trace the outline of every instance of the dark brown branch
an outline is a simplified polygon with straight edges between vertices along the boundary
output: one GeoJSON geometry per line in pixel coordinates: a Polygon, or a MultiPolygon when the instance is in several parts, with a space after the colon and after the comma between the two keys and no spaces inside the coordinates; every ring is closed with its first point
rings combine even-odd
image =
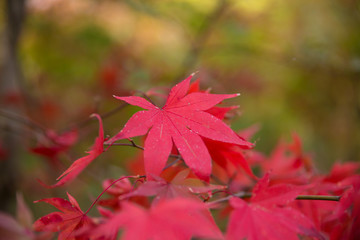
{"type": "MultiPolygon", "coordinates": [[[[341,197],[342,196],[338,196],[320,195],[299,195],[294,199],[299,200],[316,200],[335,201],[340,201],[341,197]]],[[[246,198],[250,198],[252,197],[252,193],[250,192],[240,192],[229,196],[212,201],[208,202],[210,204],[215,204],[226,201],[233,197],[237,197],[245,199],[246,198]]]]}
{"type": "Polygon", "coordinates": [[[143,147],[136,144],[132,141],[130,142],[132,143],[120,143],[106,144],[104,145],[111,146],[128,146],[133,147],[143,150],[145,149],[143,147]]]}
{"type": "Polygon", "coordinates": [[[335,201],[340,201],[341,197],[342,196],[336,196],[320,195],[300,195],[295,199],[298,200],[318,200],[335,201]]]}

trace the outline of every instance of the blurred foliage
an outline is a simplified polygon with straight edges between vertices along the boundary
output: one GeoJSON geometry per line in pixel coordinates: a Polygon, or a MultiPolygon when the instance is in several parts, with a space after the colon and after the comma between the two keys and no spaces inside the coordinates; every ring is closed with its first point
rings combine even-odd
{"type": "MultiPolygon", "coordinates": [[[[360,3],[356,0],[323,0],[313,1],[295,0],[289,1],[281,0],[120,0],[28,0],[27,17],[20,44],[20,59],[24,73],[27,98],[24,103],[28,115],[45,127],[58,130],[67,129],[73,124],[85,119],[93,112],[105,113],[121,104],[112,98],[112,94],[123,95],[132,94],[134,90],[147,91],[155,87],[166,86],[162,93],[170,86],[197,70],[203,89],[212,88],[213,93],[228,93],[239,92],[243,95],[230,103],[240,104],[241,117],[236,116],[232,123],[234,129],[239,130],[257,123],[262,127],[255,137],[258,150],[269,153],[281,137],[290,138],[292,132],[297,132],[303,140],[306,151],[312,152],[321,170],[328,168],[335,161],[360,160],[360,3]]],[[[110,177],[118,177],[122,172],[122,164],[137,151],[133,149],[122,148],[106,153],[108,159],[95,161],[89,174],[100,180],[110,177]],[[112,164],[108,169],[98,170],[92,175],[93,170],[102,168],[104,161],[112,164]]],[[[105,132],[110,135],[115,134],[136,109],[128,107],[104,121],[105,132]]],[[[76,160],[91,143],[96,133],[95,123],[90,129],[87,124],[81,133],[77,151],[70,158],[76,160]]],[[[24,151],[23,157],[34,163],[35,158],[24,151]]],[[[41,178],[45,174],[35,170],[32,174],[41,178]]],[[[83,186],[74,186],[74,190],[87,191],[83,186]]]]}

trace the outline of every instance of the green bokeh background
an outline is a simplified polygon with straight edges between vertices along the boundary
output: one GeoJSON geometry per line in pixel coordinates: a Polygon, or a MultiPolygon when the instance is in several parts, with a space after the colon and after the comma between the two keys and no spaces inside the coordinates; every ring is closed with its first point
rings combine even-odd
{"type": "MultiPolygon", "coordinates": [[[[335,161],[358,161],[360,155],[360,2],[355,0],[177,0],[102,0],[51,0],[43,1],[29,0],[27,4],[27,16],[19,44],[19,55],[24,77],[24,87],[31,100],[25,104],[28,116],[44,126],[58,131],[86,118],[93,112],[104,113],[120,105],[119,101],[112,98],[112,94],[129,95],[135,90],[146,91],[155,87],[168,87],[160,90],[166,94],[168,88],[196,70],[203,89],[211,88],[213,93],[230,93],[241,92],[241,96],[226,103],[240,105],[241,116],[236,116],[232,122],[233,129],[240,130],[258,123],[261,127],[255,137],[257,150],[269,154],[280,138],[290,141],[291,134],[296,132],[303,141],[305,151],[311,153],[320,171],[328,170],[335,161]],[[115,74],[114,81],[107,86],[103,71],[108,68],[115,74]],[[43,103],[52,103],[53,107],[42,109],[43,103]]],[[[89,194],[97,195],[101,188],[91,183],[124,174],[122,164],[138,151],[132,149],[120,148],[107,153],[91,165],[88,176],[69,187],[84,193],[84,200],[89,194]]],[[[138,108],[128,107],[104,121],[105,134],[112,135],[118,132],[126,121],[138,108]]],[[[95,123],[81,130],[80,141],[71,152],[71,159],[79,158],[92,143],[97,131],[95,123]]],[[[23,175],[32,169],[43,169],[47,164],[23,150],[21,163],[23,175]]],[[[54,194],[38,190],[37,194],[47,196],[54,194]]],[[[56,194],[64,195],[62,190],[54,190],[56,194]]],[[[30,176],[34,178],[36,171],[31,172],[30,176]]]]}

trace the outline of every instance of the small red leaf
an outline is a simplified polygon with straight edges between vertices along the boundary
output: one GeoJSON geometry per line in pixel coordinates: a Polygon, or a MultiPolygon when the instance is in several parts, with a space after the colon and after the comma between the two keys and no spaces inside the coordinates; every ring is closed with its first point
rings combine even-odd
{"type": "Polygon", "coordinates": [[[42,199],[34,202],[45,202],[52,205],[61,211],[59,212],[54,212],[42,217],[36,221],[33,225],[34,231],[39,231],[60,232],[58,239],[60,240],[71,239],[75,239],[76,234],[78,234],[82,228],[87,228],[95,225],[92,220],[83,213],[78,204],[76,200],[69,194],[68,195],[69,201],[60,198],[56,198],[42,199]]]}

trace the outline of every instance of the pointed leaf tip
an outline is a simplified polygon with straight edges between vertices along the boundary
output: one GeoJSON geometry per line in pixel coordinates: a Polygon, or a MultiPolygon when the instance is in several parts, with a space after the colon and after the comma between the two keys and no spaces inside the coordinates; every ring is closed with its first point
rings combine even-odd
{"type": "Polygon", "coordinates": [[[191,78],[192,77],[196,74],[200,72],[198,71],[196,71],[190,74],[191,78]]]}
{"type": "Polygon", "coordinates": [[[102,117],[100,115],[96,113],[92,113],[89,117],[93,118],[97,118],[99,119],[102,117]]]}

